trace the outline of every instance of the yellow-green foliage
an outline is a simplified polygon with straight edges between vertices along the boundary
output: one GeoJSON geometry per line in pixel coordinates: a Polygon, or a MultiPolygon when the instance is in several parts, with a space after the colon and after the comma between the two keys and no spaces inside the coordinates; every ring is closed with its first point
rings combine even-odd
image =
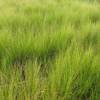
{"type": "Polygon", "coordinates": [[[100,100],[100,1],[98,0],[0,0],[0,100],[100,100]]]}

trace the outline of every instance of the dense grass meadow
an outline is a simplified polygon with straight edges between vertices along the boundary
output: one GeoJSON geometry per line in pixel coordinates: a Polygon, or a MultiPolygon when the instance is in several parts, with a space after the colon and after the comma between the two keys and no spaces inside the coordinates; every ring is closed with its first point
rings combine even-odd
{"type": "Polygon", "coordinates": [[[100,0],[0,0],[0,100],[100,100],[100,0]]]}

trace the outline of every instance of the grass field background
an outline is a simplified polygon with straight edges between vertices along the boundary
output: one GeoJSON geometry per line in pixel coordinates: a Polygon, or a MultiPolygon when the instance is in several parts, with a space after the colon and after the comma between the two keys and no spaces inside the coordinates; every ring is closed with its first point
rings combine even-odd
{"type": "Polygon", "coordinates": [[[100,100],[100,0],[0,0],[0,100],[100,100]]]}

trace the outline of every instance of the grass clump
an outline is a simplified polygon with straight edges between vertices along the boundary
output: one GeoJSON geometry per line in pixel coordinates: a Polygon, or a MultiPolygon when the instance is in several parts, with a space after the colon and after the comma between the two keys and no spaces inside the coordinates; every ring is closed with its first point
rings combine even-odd
{"type": "Polygon", "coordinates": [[[100,12],[99,14],[100,5],[98,0],[72,0],[68,1],[60,0],[41,0],[43,1],[37,0],[25,0],[19,1],[8,0],[2,1],[0,0],[0,59],[0,100],[59,100],[99,100],[100,98],[100,61],[99,63],[100,57],[100,12]]]}

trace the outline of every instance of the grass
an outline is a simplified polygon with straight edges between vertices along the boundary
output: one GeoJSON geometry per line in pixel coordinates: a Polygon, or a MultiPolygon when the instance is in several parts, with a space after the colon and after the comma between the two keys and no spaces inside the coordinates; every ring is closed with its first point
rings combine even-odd
{"type": "Polygon", "coordinates": [[[99,10],[100,8],[100,4],[99,0],[41,0],[10,0],[0,0],[0,100],[100,100],[100,14],[99,10]]]}

